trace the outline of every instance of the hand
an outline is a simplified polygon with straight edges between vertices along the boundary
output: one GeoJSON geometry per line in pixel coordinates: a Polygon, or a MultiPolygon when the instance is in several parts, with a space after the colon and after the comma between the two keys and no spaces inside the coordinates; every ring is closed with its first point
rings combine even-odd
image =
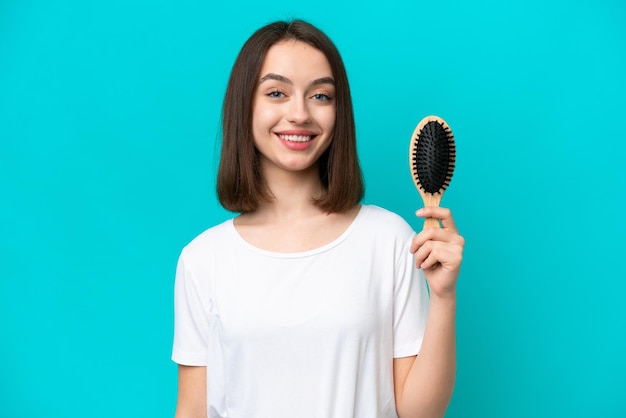
{"type": "Polygon", "coordinates": [[[421,218],[435,218],[441,220],[442,228],[428,228],[418,234],[414,239],[410,248],[410,252],[415,255],[416,267],[423,269],[432,295],[442,298],[453,298],[456,294],[456,284],[460,270],[464,246],[464,238],[458,232],[449,209],[438,207],[426,207],[417,211],[416,215],[421,218]]]}

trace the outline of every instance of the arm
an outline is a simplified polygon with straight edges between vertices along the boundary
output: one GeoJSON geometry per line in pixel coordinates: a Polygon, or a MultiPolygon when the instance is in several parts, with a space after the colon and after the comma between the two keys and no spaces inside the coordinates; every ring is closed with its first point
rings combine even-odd
{"type": "Polygon", "coordinates": [[[459,272],[464,244],[464,240],[458,233],[449,210],[435,207],[426,207],[417,216],[440,218],[444,227],[440,229],[433,228],[427,229],[416,236],[411,247],[411,252],[415,254],[416,267],[423,269],[430,289],[431,300],[423,343],[419,356],[394,359],[394,386],[398,415],[402,418],[443,417],[449,403],[454,386],[456,367],[456,349],[455,326],[456,304],[456,283],[459,272]]]}
{"type": "Polygon", "coordinates": [[[178,396],[176,408],[175,418],[207,418],[207,413],[206,375],[206,367],[196,366],[190,366],[178,365],[178,396]]]}
{"type": "Polygon", "coordinates": [[[420,354],[416,356],[394,359],[393,365],[396,402],[399,418],[438,417],[443,417],[449,403],[453,390],[456,370],[455,313],[455,307],[444,302],[435,302],[431,296],[431,304],[423,342],[420,354]]]}

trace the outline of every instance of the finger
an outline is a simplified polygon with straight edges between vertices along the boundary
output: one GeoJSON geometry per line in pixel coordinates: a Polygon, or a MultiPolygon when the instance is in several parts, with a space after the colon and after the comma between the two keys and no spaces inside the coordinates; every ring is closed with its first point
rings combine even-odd
{"type": "Polygon", "coordinates": [[[415,260],[417,268],[426,269],[433,267],[437,264],[441,262],[441,258],[444,257],[445,258],[443,254],[446,252],[446,248],[441,248],[441,243],[430,241],[426,244],[420,248],[416,254],[416,258],[415,260]]]}
{"type": "Polygon", "coordinates": [[[440,231],[443,230],[436,228],[427,228],[416,235],[413,240],[410,247],[410,252],[414,253],[426,243],[430,241],[438,240],[437,239],[438,236],[441,237],[440,231]]]}
{"type": "Polygon", "coordinates": [[[438,264],[442,266],[444,269],[452,271],[458,270],[462,260],[462,250],[459,246],[441,244],[439,245],[433,245],[426,258],[420,258],[420,268],[425,269],[431,268],[438,264]]]}
{"type": "Polygon", "coordinates": [[[450,209],[436,206],[427,206],[416,211],[416,215],[421,218],[435,218],[441,220],[442,226],[443,228],[452,230],[457,231],[455,223],[451,213],[450,209]]]}
{"type": "Polygon", "coordinates": [[[440,263],[433,250],[429,255],[418,267],[424,270],[434,267],[439,263],[440,263]]]}
{"type": "Polygon", "coordinates": [[[428,241],[434,237],[434,231],[438,231],[440,229],[431,228],[427,228],[416,235],[413,239],[410,246],[410,253],[414,253],[428,241]]]}
{"type": "Polygon", "coordinates": [[[431,241],[428,241],[428,243],[419,247],[419,248],[415,253],[414,259],[416,268],[422,268],[422,266],[425,261],[430,255],[432,251],[431,245],[431,241]]]}
{"type": "Polygon", "coordinates": [[[463,238],[454,231],[443,229],[429,228],[422,231],[416,235],[411,244],[410,248],[410,252],[413,253],[428,241],[437,241],[455,243],[463,246],[464,241],[463,238]]]}

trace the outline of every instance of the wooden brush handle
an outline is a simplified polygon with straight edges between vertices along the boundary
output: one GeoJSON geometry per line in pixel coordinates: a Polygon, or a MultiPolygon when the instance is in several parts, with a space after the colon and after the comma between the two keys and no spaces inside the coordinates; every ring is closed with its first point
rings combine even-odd
{"type": "MultiPolygon", "coordinates": [[[[434,206],[439,207],[442,196],[442,192],[435,194],[425,193],[420,190],[423,201],[425,206],[430,207],[434,206]]],[[[424,224],[423,229],[432,228],[440,228],[439,219],[435,218],[424,218],[424,224]]]]}
{"type": "Polygon", "coordinates": [[[425,218],[424,223],[423,229],[432,228],[440,228],[439,220],[435,218],[425,218]]]}

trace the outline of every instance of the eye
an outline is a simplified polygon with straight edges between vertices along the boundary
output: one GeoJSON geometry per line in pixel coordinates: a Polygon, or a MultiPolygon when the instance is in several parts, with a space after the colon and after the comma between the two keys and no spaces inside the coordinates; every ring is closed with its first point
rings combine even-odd
{"type": "Polygon", "coordinates": [[[266,94],[266,96],[272,98],[277,99],[285,97],[285,95],[282,91],[278,90],[272,90],[266,94]]]}
{"type": "Polygon", "coordinates": [[[317,101],[331,101],[332,99],[332,97],[326,94],[322,93],[317,93],[312,96],[313,99],[317,101]]]}

